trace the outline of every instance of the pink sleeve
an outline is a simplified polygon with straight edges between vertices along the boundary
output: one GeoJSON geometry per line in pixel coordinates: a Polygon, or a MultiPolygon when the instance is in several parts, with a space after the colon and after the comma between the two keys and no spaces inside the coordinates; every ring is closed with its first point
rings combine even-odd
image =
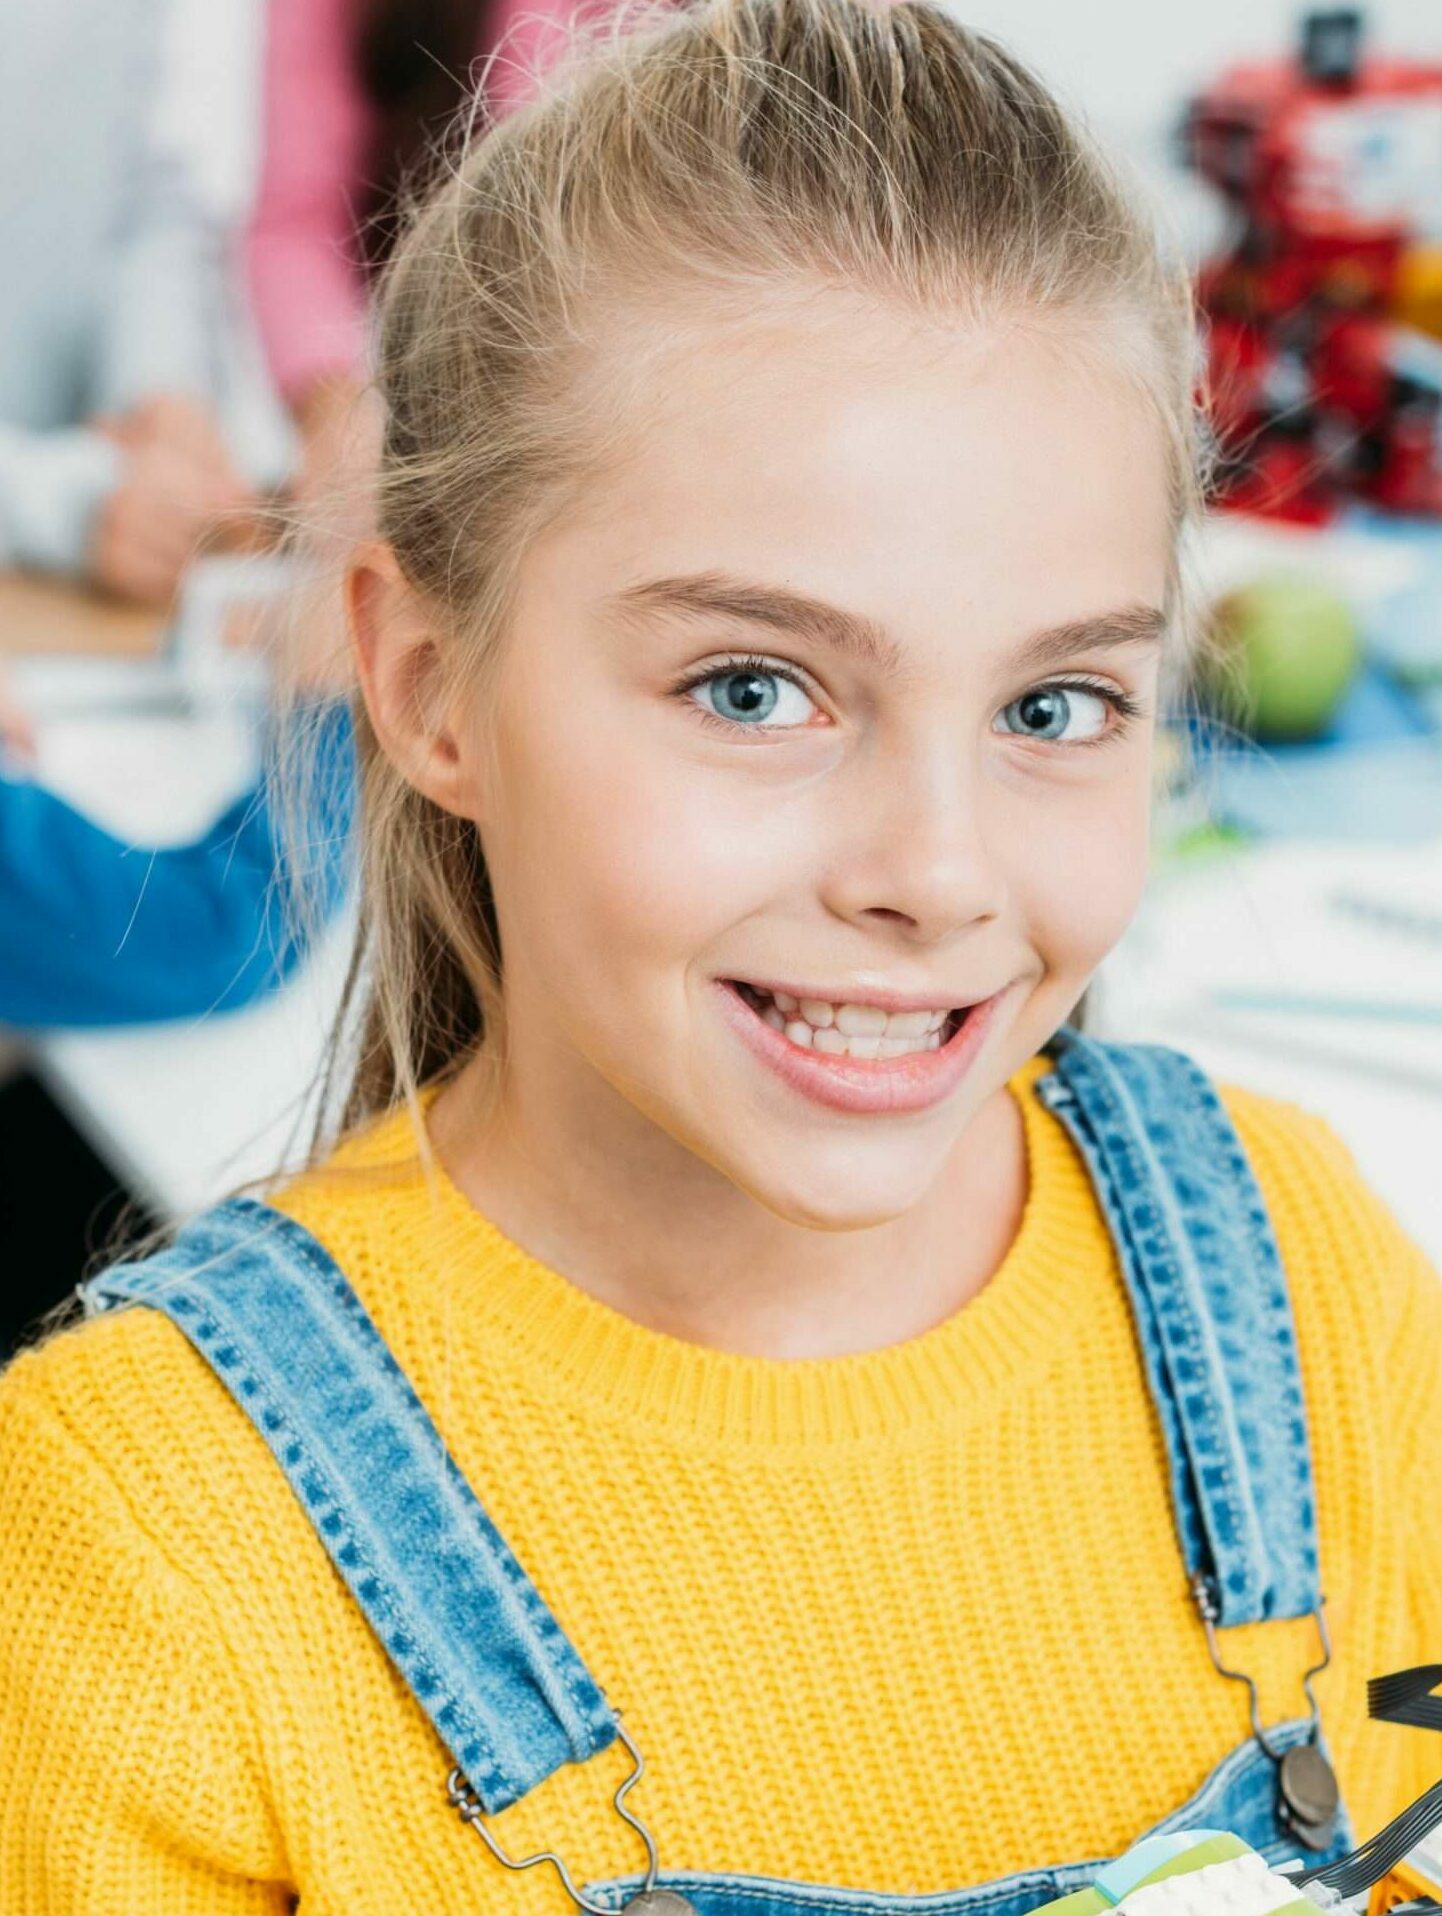
{"type": "Polygon", "coordinates": [[[489,102],[498,116],[527,99],[532,91],[532,76],[542,76],[566,44],[566,27],[572,19],[600,20],[612,11],[611,0],[497,0],[490,21],[486,44],[478,50],[482,57],[489,56],[494,46],[500,50],[486,90],[489,102]]]}
{"type": "Polygon", "coordinates": [[[356,234],[360,194],[372,133],[371,114],[351,68],[349,0],[268,0],[263,83],[262,160],[256,207],[247,240],[248,270],[256,320],[272,374],[286,399],[295,400],[321,375],[363,373],[366,353],[366,297],[356,234]]]}

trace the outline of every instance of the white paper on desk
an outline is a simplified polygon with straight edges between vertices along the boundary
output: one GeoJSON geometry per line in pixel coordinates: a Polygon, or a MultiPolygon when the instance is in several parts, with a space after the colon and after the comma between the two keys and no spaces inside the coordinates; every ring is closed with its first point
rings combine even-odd
{"type": "Polygon", "coordinates": [[[1187,1048],[1206,1035],[1261,1065],[1280,1059],[1366,1074],[1369,1079],[1442,1093],[1442,948],[1432,939],[1361,919],[1331,903],[1338,895],[1371,899],[1394,912],[1425,920],[1442,913],[1442,840],[1426,846],[1356,848],[1296,841],[1247,852],[1205,871],[1178,871],[1157,882],[1130,932],[1103,966],[1097,984],[1096,1017],[1108,1036],[1145,1037],[1187,1048]],[[1422,1007],[1424,1021],[1375,1014],[1422,1007]],[[1347,1005],[1348,1011],[1318,1012],[1317,999],[1347,1005]]]}
{"type": "Polygon", "coordinates": [[[254,725],[244,713],[214,712],[198,717],[95,715],[55,719],[38,724],[36,777],[106,829],[129,843],[158,847],[185,842],[203,833],[225,808],[254,782],[260,771],[260,746],[254,725]]]}
{"type": "Polygon", "coordinates": [[[1183,550],[1183,566],[1193,590],[1206,599],[1230,592],[1265,574],[1300,571],[1327,582],[1364,611],[1412,585],[1423,571],[1421,556],[1394,541],[1383,540],[1356,526],[1311,528],[1234,513],[1215,512],[1188,533],[1183,550]]]}
{"type": "Polygon", "coordinates": [[[1442,839],[1418,845],[1354,847],[1293,841],[1239,855],[1209,870],[1161,877],[1127,942],[1129,971],[1149,997],[1217,997],[1228,994],[1342,1000],[1385,1010],[1418,1005],[1442,1013],[1442,942],[1434,928],[1442,925],[1442,839]],[[1374,905],[1371,918],[1354,906],[1374,905]]]}
{"type": "Polygon", "coordinates": [[[33,654],[19,657],[9,662],[8,677],[22,711],[37,725],[71,717],[139,713],[178,713],[188,706],[174,663],[166,656],[135,658],[66,654],[33,654]]]}
{"type": "Polygon", "coordinates": [[[284,553],[204,556],[191,564],[182,583],[174,635],[174,654],[178,673],[188,695],[198,705],[229,705],[238,699],[263,702],[270,686],[272,663],[264,649],[236,645],[232,638],[233,622],[238,614],[279,607],[306,574],[299,560],[284,553]]]}

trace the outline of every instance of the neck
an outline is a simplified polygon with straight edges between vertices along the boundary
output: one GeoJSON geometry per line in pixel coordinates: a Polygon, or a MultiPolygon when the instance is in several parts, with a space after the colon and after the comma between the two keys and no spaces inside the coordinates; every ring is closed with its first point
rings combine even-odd
{"type": "Polygon", "coordinates": [[[950,1317],[982,1288],[1001,1262],[1018,1229],[1028,1184],[1022,1119],[1013,1095],[1003,1087],[981,1108],[926,1196],[899,1218],[850,1232],[813,1229],[778,1218],[628,1105],[614,1124],[597,1124],[594,1112],[567,1124],[552,1108],[532,1112],[523,1085],[510,1081],[498,1097],[487,1098],[480,1063],[462,1073],[438,1098],[430,1113],[431,1137],[448,1174],[465,1197],[511,1240],[581,1289],[639,1324],[701,1346],[753,1356],[794,1359],[839,1356],[905,1342],[950,1317]]]}

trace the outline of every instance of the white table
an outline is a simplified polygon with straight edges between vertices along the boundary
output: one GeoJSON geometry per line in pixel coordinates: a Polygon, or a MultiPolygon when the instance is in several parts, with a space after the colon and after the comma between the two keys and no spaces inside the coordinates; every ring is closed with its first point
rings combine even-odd
{"type": "Polygon", "coordinates": [[[1191,1053],[1215,1077],[1296,1103],[1325,1117],[1348,1144],[1363,1173],[1442,1270],[1442,944],[1335,909],[1332,899],[1386,899],[1394,908],[1442,920],[1442,838],[1414,847],[1275,844],[1197,871],[1162,874],[1099,984],[1098,1027],[1103,1033],[1173,1044],[1191,1053]],[[1250,992],[1383,999],[1394,1007],[1432,1008],[1432,1020],[1311,1014],[1300,1009],[1244,1009],[1220,999],[1229,990],[1238,1001],[1250,992]]]}
{"type": "Polygon", "coordinates": [[[353,923],[348,916],[332,926],[301,971],[272,997],[241,1011],[166,1026],[43,1035],[32,1045],[33,1066],[78,1130],[130,1190],[161,1218],[178,1219],[247,1184],[304,1162],[316,1109],[315,1093],[349,957],[353,923]]]}

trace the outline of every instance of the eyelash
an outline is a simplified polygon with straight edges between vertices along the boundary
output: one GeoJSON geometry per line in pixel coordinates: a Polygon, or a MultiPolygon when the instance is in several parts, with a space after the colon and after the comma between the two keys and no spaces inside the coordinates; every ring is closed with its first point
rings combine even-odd
{"type": "MultiPolygon", "coordinates": [[[[703,723],[730,736],[763,728],[746,726],[707,710],[688,696],[691,692],[715,679],[746,672],[785,680],[815,699],[812,683],[794,668],[755,654],[744,654],[724,658],[678,683],[672,690],[678,699],[689,704],[703,723]]],[[[777,731],[793,728],[770,728],[777,731]]]]}
{"type": "MultiPolygon", "coordinates": [[[[674,696],[690,705],[702,723],[733,738],[739,732],[762,731],[768,728],[746,726],[704,708],[688,696],[699,687],[719,677],[745,672],[780,678],[814,697],[809,681],[793,667],[755,654],[729,656],[678,683],[673,689],[674,696]]],[[[1117,686],[1081,674],[1045,680],[1027,688],[1028,692],[1078,690],[1099,697],[1115,711],[1118,723],[1095,737],[1071,742],[1066,749],[1089,749],[1108,744],[1143,714],[1141,703],[1117,686]]],[[[769,728],[775,731],[795,728],[769,728]]]]}
{"type": "Polygon", "coordinates": [[[1065,743],[1068,750],[1092,749],[1104,746],[1123,736],[1133,722],[1142,717],[1142,704],[1118,686],[1083,675],[1073,675],[1040,682],[1026,691],[1082,691],[1102,699],[1115,713],[1117,722],[1096,736],[1065,743]]]}

